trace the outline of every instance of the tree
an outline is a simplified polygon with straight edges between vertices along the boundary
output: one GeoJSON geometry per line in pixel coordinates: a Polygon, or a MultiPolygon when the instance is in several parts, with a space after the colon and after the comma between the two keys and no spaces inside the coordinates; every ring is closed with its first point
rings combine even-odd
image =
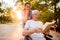
{"type": "MultiPolygon", "coordinates": [[[[31,9],[33,10],[37,10],[42,11],[42,12],[39,17],[39,20],[43,21],[44,23],[48,21],[52,21],[54,18],[54,13],[51,11],[53,8],[52,9],[51,8],[52,6],[51,2],[53,1],[51,0],[42,0],[44,1],[40,0],[24,0],[21,2],[30,2],[31,4],[31,9]],[[46,2],[44,4],[40,4],[43,2],[46,2]],[[50,9],[51,9],[50,11],[49,9],[50,9]]],[[[21,1],[22,0],[20,0],[20,1],[21,1]]]]}
{"type": "Polygon", "coordinates": [[[54,10],[55,8],[54,12],[55,10],[55,20],[59,18],[60,18],[60,13],[59,15],[60,12],[59,13],[60,10],[58,9],[60,8],[56,8],[57,4],[59,1],[60,0],[52,0],[55,2],[51,2],[54,4],[51,4],[55,6],[54,10]],[[56,10],[59,10],[59,11],[58,11],[56,10]]]}
{"type": "Polygon", "coordinates": [[[5,14],[6,16],[5,15],[5,20],[12,22],[16,21],[15,22],[17,21],[17,16],[15,12],[11,7],[7,7],[6,10],[7,13],[5,14]]]}
{"type": "Polygon", "coordinates": [[[5,9],[2,8],[2,5],[0,1],[0,16],[1,14],[0,19],[0,23],[3,23],[4,17],[4,13],[5,9]]]}
{"type": "Polygon", "coordinates": [[[5,9],[1,8],[2,5],[0,1],[0,12],[3,13],[5,11],[3,10],[5,9]]]}
{"type": "Polygon", "coordinates": [[[1,3],[0,1],[0,5],[1,7],[1,3]]]}
{"type": "Polygon", "coordinates": [[[43,12],[44,11],[40,12],[39,20],[43,22],[43,23],[47,22],[51,22],[52,21],[54,17],[54,13],[52,11],[48,10],[45,11],[43,12]]]}

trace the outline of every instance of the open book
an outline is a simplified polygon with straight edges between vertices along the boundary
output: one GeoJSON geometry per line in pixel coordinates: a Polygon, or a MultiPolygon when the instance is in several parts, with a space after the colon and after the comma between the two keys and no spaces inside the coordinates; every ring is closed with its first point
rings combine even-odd
{"type": "Polygon", "coordinates": [[[51,27],[52,26],[53,26],[55,22],[54,21],[52,22],[46,22],[43,26],[43,30],[44,32],[48,31],[51,27]]]}

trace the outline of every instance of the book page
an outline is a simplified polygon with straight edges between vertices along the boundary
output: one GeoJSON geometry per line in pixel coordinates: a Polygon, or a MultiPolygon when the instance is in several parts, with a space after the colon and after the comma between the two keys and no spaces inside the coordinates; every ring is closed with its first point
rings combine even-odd
{"type": "Polygon", "coordinates": [[[52,22],[46,22],[43,26],[43,31],[48,31],[54,23],[52,22]]]}

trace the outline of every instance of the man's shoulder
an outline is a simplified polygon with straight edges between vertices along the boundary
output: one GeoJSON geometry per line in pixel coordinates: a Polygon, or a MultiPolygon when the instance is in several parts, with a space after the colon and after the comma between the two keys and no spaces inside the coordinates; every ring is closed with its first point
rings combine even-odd
{"type": "Polygon", "coordinates": [[[36,21],[41,23],[43,22],[41,21],[36,21]]]}
{"type": "Polygon", "coordinates": [[[29,20],[26,22],[31,22],[33,20],[29,20]]]}
{"type": "Polygon", "coordinates": [[[37,21],[38,23],[43,24],[43,22],[41,21],[37,21]]]}

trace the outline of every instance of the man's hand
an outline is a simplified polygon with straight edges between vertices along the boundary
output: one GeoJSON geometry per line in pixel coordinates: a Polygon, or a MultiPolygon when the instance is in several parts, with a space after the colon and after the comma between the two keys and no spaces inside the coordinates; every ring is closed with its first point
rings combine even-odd
{"type": "Polygon", "coordinates": [[[36,33],[41,33],[42,31],[42,29],[40,28],[35,28],[34,31],[36,33]]]}
{"type": "Polygon", "coordinates": [[[22,36],[26,36],[34,33],[41,33],[42,31],[42,29],[37,27],[38,28],[36,28],[32,30],[30,30],[24,29],[22,34],[24,35],[22,36]]]}

